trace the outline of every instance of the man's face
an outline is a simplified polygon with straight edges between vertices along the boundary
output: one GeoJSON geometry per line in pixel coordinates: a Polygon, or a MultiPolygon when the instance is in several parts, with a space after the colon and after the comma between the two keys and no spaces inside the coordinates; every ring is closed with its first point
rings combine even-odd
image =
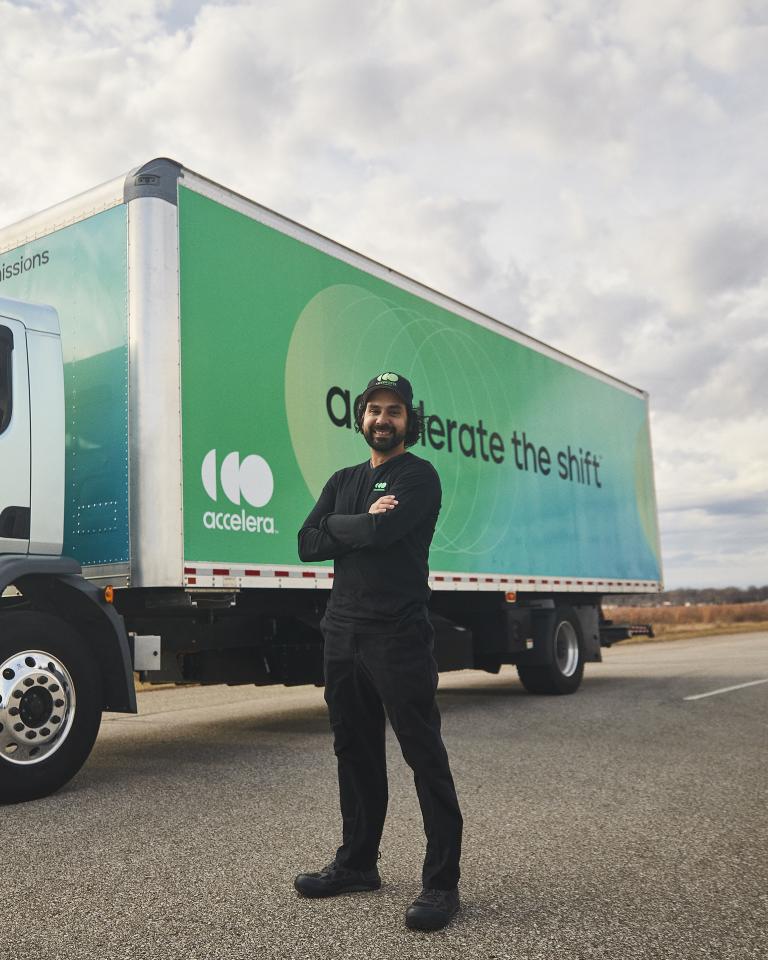
{"type": "Polygon", "coordinates": [[[385,389],[374,391],[368,399],[362,421],[362,432],[370,447],[377,451],[386,452],[394,449],[404,442],[407,426],[407,411],[403,402],[397,394],[385,389]]]}

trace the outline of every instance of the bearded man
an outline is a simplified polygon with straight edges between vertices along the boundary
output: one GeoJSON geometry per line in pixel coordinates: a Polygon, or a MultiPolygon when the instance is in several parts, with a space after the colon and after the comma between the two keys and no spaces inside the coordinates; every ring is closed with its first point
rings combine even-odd
{"type": "Polygon", "coordinates": [[[385,742],[385,713],[413,772],[427,841],[422,877],[423,891],[406,911],[406,926],[429,931],[444,927],[459,910],[458,889],[462,818],[441,730],[440,714],[435,699],[438,675],[433,653],[434,633],[428,614],[428,555],[441,503],[439,475],[429,462],[405,451],[418,441],[423,426],[414,404],[411,382],[396,373],[384,373],[372,379],[355,402],[355,425],[372,450],[369,461],[338,471],[330,478],[298,535],[300,560],[307,562],[334,559],[334,584],[321,627],[324,639],[325,692],[337,759],[343,839],[332,862],[318,872],[298,874],[294,886],[304,897],[320,897],[375,890],[382,886],[377,864],[388,799],[385,742]]]}

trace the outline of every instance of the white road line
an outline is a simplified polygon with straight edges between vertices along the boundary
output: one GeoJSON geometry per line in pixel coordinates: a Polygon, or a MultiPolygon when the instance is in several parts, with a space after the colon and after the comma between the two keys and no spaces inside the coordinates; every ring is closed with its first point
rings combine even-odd
{"type": "Polygon", "coordinates": [[[737,685],[719,689],[705,693],[685,697],[684,700],[689,701],[695,700],[707,697],[740,689],[747,687],[764,683],[768,683],[768,678],[765,678],[744,683],[737,685]]]}

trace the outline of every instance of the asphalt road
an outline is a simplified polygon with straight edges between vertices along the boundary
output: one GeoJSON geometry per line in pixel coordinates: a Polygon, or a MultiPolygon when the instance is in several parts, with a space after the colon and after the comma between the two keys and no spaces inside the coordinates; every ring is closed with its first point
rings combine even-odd
{"type": "Polygon", "coordinates": [[[768,677],[768,633],[612,648],[601,665],[589,665],[581,691],[570,697],[533,697],[523,692],[512,667],[495,677],[471,671],[442,677],[440,698],[445,734],[466,822],[462,913],[447,930],[431,934],[406,931],[402,919],[405,907],[418,892],[423,835],[412,782],[394,741],[390,741],[391,799],[380,864],[385,886],[378,892],[319,901],[301,900],[291,888],[294,873],[327,863],[336,848],[338,823],[334,761],[321,691],[314,688],[197,688],[143,693],[138,717],[107,716],[91,760],[70,786],[48,800],[0,809],[3,907],[0,958],[239,960],[243,958],[581,958],[764,958],[768,952],[768,814],[767,810],[768,682],[692,700],[684,698],[768,677]]]}

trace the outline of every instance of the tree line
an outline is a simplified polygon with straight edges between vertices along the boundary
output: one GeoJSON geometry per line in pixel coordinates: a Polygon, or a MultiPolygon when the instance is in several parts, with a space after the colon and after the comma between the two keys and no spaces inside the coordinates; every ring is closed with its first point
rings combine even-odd
{"type": "Polygon", "coordinates": [[[731,604],[764,602],[768,601],[768,585],[760,586],[752,585],[744,588],[735,586],[700,588],[690,588],[686,587],[662,592],[658,594],[638,596],[621,596],[610,599],[609,603],[621,606],[656,606],[667,603],[674,605],[695,604],[731,604]]]}

